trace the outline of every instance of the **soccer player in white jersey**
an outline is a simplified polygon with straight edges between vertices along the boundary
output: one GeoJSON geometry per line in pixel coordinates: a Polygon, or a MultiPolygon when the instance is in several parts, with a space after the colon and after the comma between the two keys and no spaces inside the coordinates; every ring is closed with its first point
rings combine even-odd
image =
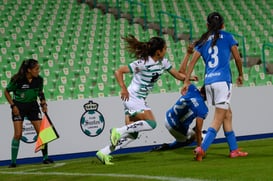
{"type": "Polygon", "coordinates": [[[189,64],[182,92],[186,92],[190,84],[189,78],[198,59],[202,56],[205,64],[205,78],[204,82],[206,91],[206,95],[208,104],[215,106],[215,111],[213,120],[201,145],[194,150],[195,157],[197,161],[201,161],[205,155],[207,150],[215,138],[221,126],[223,125],[224,132],[230,151],[229,158],[248,156],[247,152],[239,151],[234,131],[232,127],[232,113],[230,105],[232,81],[230,66],[230,60],[231,52],[234,57],[238,72],[237,85],[240,86],[243,82],[242,62],[237,48],[238,44],[237,42],[231,34],[222,30],[224,27],[224,18],[217,12],[213,12],[207,16],[207,32],[202,35],[200,39],[195,42],[195,50],[191,61],[189,64]]]}
{"type": "Polygon", "coordinates": [[[186,76],[175,69],[174,69],[169,61],[165,57],[167,47],[165,40],[159,37],[153,37],[147,42],[140,42],[132,35],[123,38],[127,44],[126,49],[137,59],[127,66],[122,66],[117,70],[115,72],[115,76],[121,88],[121,98],[123,102],[125,115],[125,126],[118,128],[112,128],[110,137],[111,145],[107,146],[96,153],[97,158],[103,163],[107,165],[112,165],[110,153],[115,150],[120,149],[138,137],[138,133],[142,131],[149,131],[155,129],[156,125],[155,118],[150,108],[147,104],[145,100],[156,82],[165,71],[169,72],[176,79],[183,81],[186,76]],[[129,86],[127,87],[124,82],[123,75],[128,73],[132,73],[133,77],[129,86]]]}

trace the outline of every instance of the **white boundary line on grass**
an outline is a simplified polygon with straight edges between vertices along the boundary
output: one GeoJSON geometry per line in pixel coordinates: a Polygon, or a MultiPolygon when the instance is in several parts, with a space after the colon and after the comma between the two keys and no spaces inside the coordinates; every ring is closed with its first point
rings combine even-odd
{"type": "Polygon", "coordinates": [[[56,163],[55,165],[37,168],[29,169],[22,171],[15,171],[11,168],[7,168],[9,171],[0,171],[0,174],[19,175],[52,175],[71,176],[93,176],[112,177],[118,177],[129,178],[148,179],[160,180],[169,181],[204,181],[204,180],[189,178],[168,177],[164,176],[157,176],[141,175],[127,174],[103,173],[76,173],[56,172],[41,172],[41,170],[44,170],[49,168],[53,168],[60,167],[66,164],[67,163],[56,163]],[[11,169],[14,171],[10,171],[11,169]]]}
{"type": "MultiPolygon", "coordinates": [[[[44,165],[37,167],[37,165],[28,165],[26,169],[23,170],[25,171],[16,171],[19,172],[31,172],[29,173],[34,172],[44,170],[51,168],[55,168],[60,167],[66,165],[66,163],[55,163],[57,164],[52,164],[44,165]]],[[[7,168],[9,167],[1,169],[0,175],[3,171],[3,173],[6,172],[6,174],[10,173],[14,173],[12,172],[17,168],[7,168]]]]}
{"type": "Polygon", "coordinates": [[[149,179],[169,181],[204,181],[199,179],[185,178],[172,177],[154,176],[142,175],[124,174],[117,174],[111,173],[107,174],[103,173],[104,174],[98,173],[89,173],[91,174],[85,173],[74,173],[56,172],[24,172],[26,171],[11,172],[3,171],[5,172],[0,172],[0,174],[4,174],[19,175],[52,175],[71,176],[94,176],[113,177],[117,177],[132,178],[145,179],[149,179]]]}

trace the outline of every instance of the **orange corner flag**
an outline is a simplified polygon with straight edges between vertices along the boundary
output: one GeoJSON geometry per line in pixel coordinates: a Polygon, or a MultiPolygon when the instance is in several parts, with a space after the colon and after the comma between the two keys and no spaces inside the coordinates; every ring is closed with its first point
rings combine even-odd
{"type": "Polygon", "coordinates": [[[44,146],[45,144],[50,142],[54,140],[59,138],[59,136],[52,123],[47,114],[48,113],[45,113],[41,122],[40,130],[38,136],[35,147],[35,152],[37,152],[44,148],[44,146]]]}

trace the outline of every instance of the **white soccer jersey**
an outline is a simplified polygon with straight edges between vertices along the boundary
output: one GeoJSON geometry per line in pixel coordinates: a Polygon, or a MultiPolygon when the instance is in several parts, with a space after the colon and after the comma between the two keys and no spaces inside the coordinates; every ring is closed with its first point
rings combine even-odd
{"type": "Polygon", "coordinates": [[[153,88],[154,84],[159,78],[165,70],[170,70],[172,67],[171,63],[165,58],[163,58],[163,60],[155,62],[150,56],[147,61],[141,60],[137,60],[133,62],[128,65],[132,73],[134,74],[131,82],[129,86],[128,87],[128,91],[136,96],[140,98],[144,98],[145,99],[149,93],[153,88]]]}

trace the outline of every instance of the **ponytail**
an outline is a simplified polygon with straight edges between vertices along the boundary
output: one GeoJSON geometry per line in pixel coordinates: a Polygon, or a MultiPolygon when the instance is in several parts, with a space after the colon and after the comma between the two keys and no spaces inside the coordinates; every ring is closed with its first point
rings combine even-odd
{"type": "Polygon", "coordinates": [[[11,81],[12,81],[16,82],[17,80],[25,77],[28,70],[29,69],[31,69],[35,67],[38,63],[38,61],[33,59],[26,59],[28,60],[24,60],[21,65],[17,73],[13,76],[12,75],[11,81]]]}
{"type": "Polygon", "coordinates": [[[127,48],[128,52],[132,54],[133,56],[134,57],[138,59],[143,59],[146,61],[147,61],[149,56],[154,56],[157,50],[163,50],[164,47],[166,43],[165,40],[159,37],[153,37],[147,42],[141,42],[134,37],[133,35],[130,35],[126,37],[122,37],[127,43],[126,50],[127,48]]]}
{"type": "Polygon", "coordinates": [[[211,46],[212,47],[216,45],[216,43],[220,36],[220,32],[218,32],[222,29],[224,22],[224,20],[222,16],[217,12],[212,12],[214,13],[210,13],[207,18],[207,23],[208,29],[206,33],[202,34],[201,38],[194,43],[197,46],[201,46],[208,40],[209,36],[214,35],[211,46]]]}

